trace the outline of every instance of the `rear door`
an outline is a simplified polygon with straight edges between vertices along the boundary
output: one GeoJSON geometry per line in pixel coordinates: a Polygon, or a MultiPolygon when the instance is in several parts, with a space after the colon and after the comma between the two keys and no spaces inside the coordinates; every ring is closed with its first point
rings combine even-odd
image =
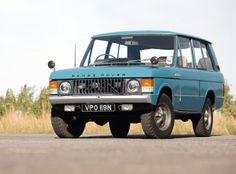
{"type": "Polygon", "coordinates": [[[192,49],[191,39],[186,37],[178,37],[178,48],[179,46],[178,53],[178,73],[176,73],[176,75],[179,79],[179,91],[178,102],[176,102],[176,109],[180,111],[198,112],[200,109],[199,103],[200,87],[199,75],[198,71],[195,67],[194,55],[192,49]]]}
{"type": "Polygon", "coordinates": [[[213,91],[216,99],[216,107],[218,104],[218,100],[222,99],[223,87],[223,85],[222,74],[217,70],[215,65],[213,59],[212,55],[210,51],[209,43],[202,41],[194,39],[192,42],[193,44],[195,59],[196,64],[196,68],[198,69],[200,77],[199,79],[200,83],[200,91],[199,102],[200,108],[199,108],[201,111],[205,102],[206,94],[207,96],[208,91],[213,91]]]}

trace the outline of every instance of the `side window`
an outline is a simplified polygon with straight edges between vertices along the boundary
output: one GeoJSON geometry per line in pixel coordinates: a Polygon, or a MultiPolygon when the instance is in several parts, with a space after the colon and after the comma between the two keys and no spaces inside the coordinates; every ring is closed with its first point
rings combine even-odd
{"type": "Polygon", "coordinates": [[[210,71],[211,71],[215,70],[213,68],[212,60],[209,55],[207,48],[205,44],[201,43],[202,52],[205,60],[206,65],[206,69],[210,71]]]}
{"type": "Polygon", "coordinates": [[[128,56],[127,57],[128,51],[126,50],[128,50],[127,46],[123,45],[120,45],[119,52],[119,56],[118,54],[117,58],[127,58],[128,56]]]}
{"type": "Polygon", "coordinates": [[[109,54],[114,56],[117,57],[119,49],[119,44],[115,43],[112,43],[109,54]]]}
{"type": "Polygon", "coordinates": [[[127,46],[123,45],[120,45],[116,43],[112,43],[110,51],[109,55],[110,54],[118,58],[127,58],[127,46]]]}
{"type": "Polygon", "coordinates": [[[193,62],[191,48],[190,39],[181,37],[179,39],[179,50],[180,48],[179,55],[180,53],[179,58],[179,62],[178,62],[180,67],[187,68],[193,68],[193,62]]]}
{"type": "Polygon", "coordinates": [[[203,55],[203,52],[201,48],[201,44],[200,41],[194,40],[193,41],[193,46],[195,55],[196,67],[199,69],[205,69],[205,70],[207,69],[205,59],[203,55]]]}

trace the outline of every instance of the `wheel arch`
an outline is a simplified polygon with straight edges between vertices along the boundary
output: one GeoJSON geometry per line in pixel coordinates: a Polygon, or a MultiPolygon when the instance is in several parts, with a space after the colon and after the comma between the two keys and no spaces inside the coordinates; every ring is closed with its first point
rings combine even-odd
{"type": "MultiPolygon", "coordinates": [[[[215,94],[213,90],[208,90],[207,94],[206,92],[205,103],[208,97],[211,101],[213,108],[215,105],[216,100],[215,102],[216,98],[215,94]]],[[[203,107],[204,107],[204,106],[203,105],[203,107]]]]}
{"type": "Polygon", "coordinates": [[[160,89],[159,96],[157,102],[158,104],[159,99],[162,94],[166,94],[170,99],[172,103],[173,100],[172,89],[168,86],[164,86],[160,89]]]}

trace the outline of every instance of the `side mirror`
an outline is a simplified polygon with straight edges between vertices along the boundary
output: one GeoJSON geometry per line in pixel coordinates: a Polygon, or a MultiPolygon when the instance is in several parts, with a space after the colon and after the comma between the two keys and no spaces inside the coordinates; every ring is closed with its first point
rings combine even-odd
{"type": "Polygon", "coordinates": [[[152,64],[166,64],[167,62],[167,58],[168,57],[164,56],[159,57],[153,56],[150,60],[152,64]]]}
{"type": "Polygon", "coordinates": [[[216,67],[217,72],[218,71],[220,71],[220,68],[218,64],[216,67]]]}
{"type": "Polygon", "coordinates": [[[158,57],[154,56],[150,59],[152,65],[153,64],[157,64],[159,60],[158,61],[158,57]]]}
{"type": "Polygon", "coordinates": [[[51,69],[54,69],[55,71],[55,62],[52,60],[51,59],[48,63],[48,67],[51,69]]]}

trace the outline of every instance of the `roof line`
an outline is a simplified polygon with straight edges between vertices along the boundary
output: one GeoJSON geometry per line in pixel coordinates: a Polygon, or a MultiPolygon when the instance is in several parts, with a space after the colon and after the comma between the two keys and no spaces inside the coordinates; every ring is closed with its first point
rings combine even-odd
{"type": "Polygon", "coordinates": [[[123,31],[113,32],[98,34],[93,36],[92,38],[110,37],[114,36],[133,35],[173,35],[180,36],[189,37],[204,41],[210,43],[212,43],[207,40],[199,37],[198,37],[182,33],[174,32],[170,31],[166,31],[150,30],[139,30],[135,31],[123,31]]]}

